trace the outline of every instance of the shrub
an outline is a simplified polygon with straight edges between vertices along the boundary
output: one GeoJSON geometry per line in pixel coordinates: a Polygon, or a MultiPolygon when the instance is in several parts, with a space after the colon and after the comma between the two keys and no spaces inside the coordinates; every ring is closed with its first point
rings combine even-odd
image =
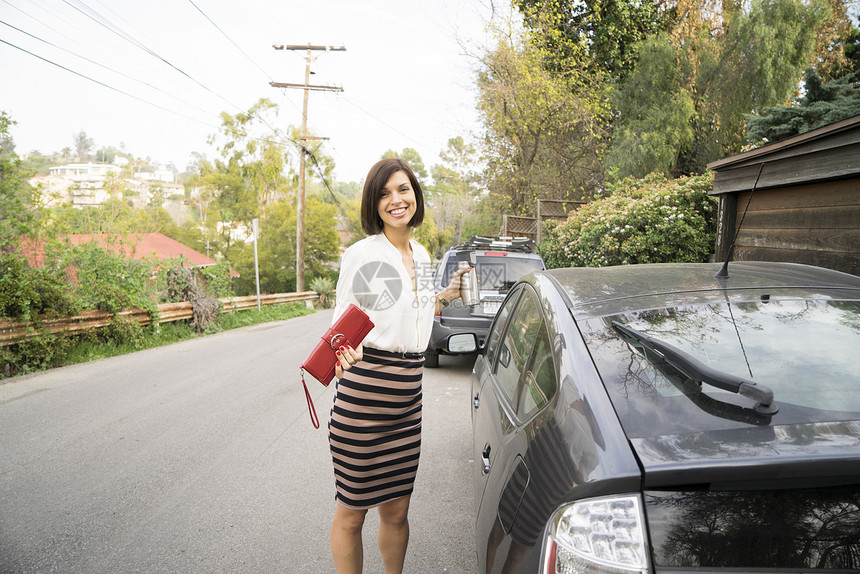
{"type": "Polygon", "coordinates": [[[223,298],[234,296],[231,273],[233,268],[228,260],[221,260],[216,265],[198,268],[197,273],[205,278],[206,284],[214,297],[223,298]]]}
{"type": "Polygon", "coordinates": [[[37,320],[39,315],[54,317],[72,315],[84,308],[71,296],[66,285],[66,273],[64,269],[53,266],[38,268],[31,267],[23,257],[10,253],[0,253],[0,317],[16,318],[25,322],[37,320]]]}
{"type": "Polygon", "coordinates": [[[0,373],[0,379],[22,373],[27,373],[39,371],[61,366],[65,363],[68,351],[75,341],[74,337],[67,337],[44,332],[35,337],[7,347],[0,348],[0,363],[3,367],[0,373]]]}
{"type": "Polygon", "coordinates": [[[309,285],[310,289],[319,295],[319,303],[322,308],[328,308],[332,306],[334,297],[335,283],[333,278],[321,276],[313,279],[309,285]]]}
{"type": "Polygon", "coordinates": [[[609,190],[610,195],[593,201],[571,214],[565,222],[549,222],[544,226],[545,238],[539,246],[548,268],[583,266],[593,267],[643,263],[672,262],[704,262],[713,250],[715,240],[717,200],[706,193],[712,188],[712,174],[693,176],[670,180],[661,175],[653,174],[642,180],[626,179],[609,190]]]}
{"type": "Polygon", "coordinates": [[[74,272],[74,293],[82,309],[99,309],[115,313],[127,307],[137,307],[148,311],[153,318],[157,315],[157,303],[156,282],[153,275],[154,261],[135,260],[108,251],[98,246],[90,244],[82,244],[57,254],[63,264],[74,272]]]}

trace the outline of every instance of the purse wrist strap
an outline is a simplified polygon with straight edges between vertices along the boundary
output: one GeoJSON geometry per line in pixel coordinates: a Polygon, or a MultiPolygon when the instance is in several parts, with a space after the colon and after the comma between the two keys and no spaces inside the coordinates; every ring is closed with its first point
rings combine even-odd
{"type": "Polygon", "coordinates": [[[306,397],[310,418],[313,425],[315,429],[319,429],[319,420],[316,413],[312,399],[304,378],[304,369],[300,368],[301,379],[306,397]]]}

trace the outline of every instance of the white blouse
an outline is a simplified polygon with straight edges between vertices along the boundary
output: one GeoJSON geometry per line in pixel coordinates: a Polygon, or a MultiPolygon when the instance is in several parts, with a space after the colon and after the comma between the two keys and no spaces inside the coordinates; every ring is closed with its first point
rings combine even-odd
{"type": "Polygon", "coordinates": [[[367,313],[375,326],[364,339],[363,344],[378,349],[396,352],[423,352],[428,346],[435,312],[434,273],[428,251],[415,240],[410,240],[417,289],[413,287],[409,272],[404,265],[400,251],[381,233],[361,240],[347,248],[342,257],[336,291],[335,320],[343,313],[349,303],[353,303],[367,313]]]}

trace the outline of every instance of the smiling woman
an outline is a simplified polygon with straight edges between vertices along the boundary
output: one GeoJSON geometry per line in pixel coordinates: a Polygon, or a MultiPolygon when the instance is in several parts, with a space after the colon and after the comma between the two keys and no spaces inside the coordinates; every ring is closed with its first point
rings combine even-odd
{"type": "Polygon", "coordinates": [[[368,509],[379,508],[379,546],[386,572],[396,574],[402,571],[409,536],[408,511],[418,467],[421,445],[423,364],[435,313],[442,307],[441,299],[449,301],[459,298],[459,274],[436,298],[431,281],[418,280],[431,265],[428,251],[410,236],[412,229],[422,223],[424,215],[423,191],[411,168],[399,158],[387,158],[376,163],[366,177],[361,206],[362,227],[370,236],[352,245],[343,255],[336,293],[335,321],[351,303],[363,309],[375,325],[359,348],[341,347],[335,354],[340,358],[334,369],[338,379],[329,427],[329,439],[334,469],[337,504],[331,530],[332,553],[338,573],[361,572],[363,559],[362,528],[368,509]]]}

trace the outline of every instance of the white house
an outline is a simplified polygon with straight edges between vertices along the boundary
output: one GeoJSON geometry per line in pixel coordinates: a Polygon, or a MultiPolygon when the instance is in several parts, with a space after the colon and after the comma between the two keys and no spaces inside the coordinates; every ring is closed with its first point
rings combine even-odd
{"type": "Polygon", "coordinates": [[[116,165],[108,164],[95,164],[91,162],[89,163],[73,163],[49,168],[50,175],[59,175],[69,177],[73,179],[78,178],[83,181],[84,180],[94,181],[100,177],[102,182],[104,177],[111,174],[116,174],[120,172],[121,168],[116,165]]]}

